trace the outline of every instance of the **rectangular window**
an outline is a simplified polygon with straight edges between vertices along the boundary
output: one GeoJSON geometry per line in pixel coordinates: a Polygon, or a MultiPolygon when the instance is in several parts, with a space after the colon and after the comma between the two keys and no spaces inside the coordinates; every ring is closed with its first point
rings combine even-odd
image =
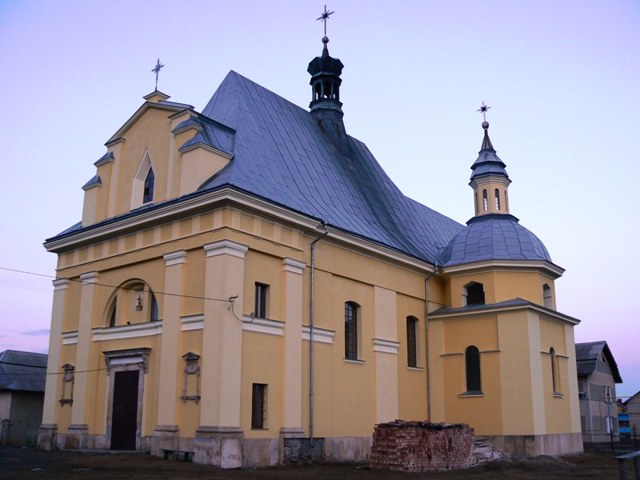
{"type": "Polygon", "coordinates": [[[266,428],[267,408],[267,385],[254,383],[252,386],[252,406],[251,429],[262,429],[266,428]]]}
{"type": "Polygon", "coordinates": [[[407,317],[406,321],[407,335],[407,345],[408,367],[417,367],[417,320],[413,317],[407,317]]]}
{"type": "Polygon", "coordinates": [[[267,318],[267,305],[268,289],[268,285],[255,282],[255,295],[254,316],[260,318],[267,318]]]}
{"type": "Polygon", "coordinates": [[[358,360],[358,317],[357,319],[358,306],[352,302],[345,302],[345,359],[352,360],[358,360]]]}

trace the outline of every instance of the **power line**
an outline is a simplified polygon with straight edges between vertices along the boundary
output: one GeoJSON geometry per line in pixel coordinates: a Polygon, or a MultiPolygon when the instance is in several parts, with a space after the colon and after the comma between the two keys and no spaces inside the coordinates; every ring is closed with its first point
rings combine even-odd
{"type": "MultiPolygon", "coordinates": [[[[233,303],[232,297],[226,298],[224,299],[209,297],[193,295],[179,294],[170,292],[154,291],[150,289],[146,289],[139,290],[128,287],[123,287],[116,285],[112,285],[98,282],[94,282],[93,285],[117,289],[125,289],[151,293],[155,295],[161,295],[192,299],[225,302],[233,303]]],[[[0,266],[0,270],[27,275],[43,277],[55,280],[66,280],[71,282],[82,283],[81,279],[58,277],[51,275],[11,268],[0,266]]]]}

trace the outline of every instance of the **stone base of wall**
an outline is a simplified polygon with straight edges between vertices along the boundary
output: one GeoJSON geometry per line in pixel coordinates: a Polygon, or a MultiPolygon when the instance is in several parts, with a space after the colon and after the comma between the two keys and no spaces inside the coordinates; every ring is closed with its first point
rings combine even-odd
{"type": "Polygon", "coordinates": [[[553,456],[579,453],[583,453],[583,445],[581,433],[564,433],[562,434],[525,435],[491,436],[486,435],[482,436],[489,442],[493,444],[496,449],[509,455],[528,457],[543,455],[549,455],[553,456]]]}
{"type": "Polygon", "coordinates": [[[42,424],[39,430],[38,434],[37,443],[37,447],[42,450],[51,451],[57,449],[56,441],[57,433],[57,424],[42,424]]]}
{"type": "Polygon", "coordinates": [[[292,436],[281,433],[281,440],[279,445],[280,451],[280,463],[285,465],[298,464],[304,464],[314,462],[318,463],[323,461],[325,457],[324,452],[324,438],[314,438],[313,440],[304,437],[303,430],[300,435],[292,436]]]}
{"type": "Polygon", "coordinates": [[[450,424],[408,421],[396,421],[377,425],[374,431],[370,462],[370,469],[380,471],[420,472],[434,472],[468,468],[475,464],[475,457],[473,451],[475,437],[472,428],[464,424],[450,424]]]}
{"type": "Polygon", "coordinates": [[[364,437],[328,437],[324,439],[324,460],[328,462],[336,462],[359,463],[368,461],[372,445],[372,436],[364,437]]]}

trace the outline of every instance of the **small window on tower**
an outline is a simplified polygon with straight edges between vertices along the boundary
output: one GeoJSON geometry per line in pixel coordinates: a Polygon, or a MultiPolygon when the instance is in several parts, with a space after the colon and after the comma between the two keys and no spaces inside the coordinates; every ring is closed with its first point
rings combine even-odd
{"type": "Polygon", "coordinates": [[[543,284],[543,302],[545,307],[548,308],[553,308],[553,303],[551,287],[547,284],[543,284]]]}
{"type": "Polygon", "coordinates": [[[496,210],[499,211],[500,211],[500,198],[499,189],[495,189],[495,202],[496,210]]]}
{"type": "Polygon", "coordinates": [[[488,210],[488,194],[486,189],[484,189],[483,192],[483,210],[486,211],[488,210]]]}
{"type": "Polygon", "coordinates": [[[465,287],[466,305],[481,305],[485,304],[485,294],[483,288],[483,284],[475,282],[472,282],[465,287]]]}

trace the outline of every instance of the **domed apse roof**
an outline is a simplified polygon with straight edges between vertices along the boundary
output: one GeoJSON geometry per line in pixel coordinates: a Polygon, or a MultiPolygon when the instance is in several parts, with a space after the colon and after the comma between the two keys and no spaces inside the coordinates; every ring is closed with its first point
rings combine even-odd
{"type": "Polygon", "coordinates": [[[551,262],[550,256],[542,241],[527,229],[519,224],[516,217],[506,214],[492,214],[475,217],[468,221],[468,226],[457,234],[444,249],[440,257],[440,266],[447,266],[457,265],[487,260],[541,260],[551,262]]]}

